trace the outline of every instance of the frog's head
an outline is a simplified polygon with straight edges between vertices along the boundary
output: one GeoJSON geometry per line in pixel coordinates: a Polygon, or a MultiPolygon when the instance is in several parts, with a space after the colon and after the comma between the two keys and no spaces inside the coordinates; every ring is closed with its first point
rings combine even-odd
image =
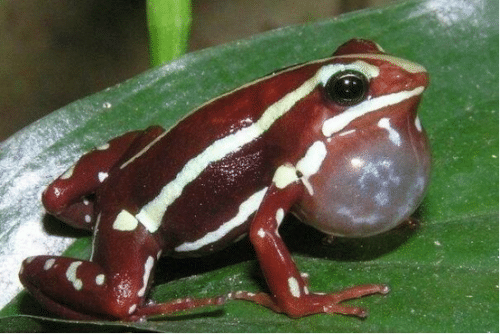
{"type": "Polygon", "coordinates": [[[309,181],[314,194],[305,198],[297,213],[304,221],[329,234],[348,236],[368,236],[391,229],[413,213],[421,201],[428,184],[431,158],[427,137],[417,115],[417,108],[422,94],[428,83],[428,74],[423,66],[388,55],[375,43],[363,40],[352,40],[338,48],[329,62],[321,67],[319,75],[326,102],[327,116],[320,129],[326,138],[326,155],[317,174],[313,175],[309,181]]]}

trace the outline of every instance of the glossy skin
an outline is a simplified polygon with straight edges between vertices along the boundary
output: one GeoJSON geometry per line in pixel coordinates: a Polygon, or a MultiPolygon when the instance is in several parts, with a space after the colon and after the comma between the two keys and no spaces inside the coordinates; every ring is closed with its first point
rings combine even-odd
{"type": "Polygon", "coordinates": [[[47,211],[70,225],[94,231],[93,255],[90,261],[50,256],[39,256],[24,260],[20,275],[21,282],[49,310],[63,317],[74,319],[92,319],[97,318],[137,320],[149,315],[170,313],[224,302],[226,298],[250,300],[295,318],[317,313],[336,313],[365,316],[364,309],[340,304],[346,300],[389,291],[385,285],[357,286],[337,293],[323,294],[309,292],[306,276],[299,272],[277,231],[286,213],[292,212],[305,222],[328,234],[359,237],[372,235],[391,229],[409,217],[423,198],[430,172],[430,151],[426,136],[417,117],[417,106],[427,83],[427,74],[421,66],[385,55],[375,43],[362,40],[351,40],[336,51],[334,57],[290,68],[245,86],[207,103],[166,132],[157,125],[146,130],[128,133],[85,155],[70,169],[46,188],[42,199],[47,211]],[[156,261],[161,256],[198,256],[220,250],[247,233],[254,247],[271,294],[238,292],[215,298],[199,299],[187,298],[161,304],[145,303],[156,261]]]}

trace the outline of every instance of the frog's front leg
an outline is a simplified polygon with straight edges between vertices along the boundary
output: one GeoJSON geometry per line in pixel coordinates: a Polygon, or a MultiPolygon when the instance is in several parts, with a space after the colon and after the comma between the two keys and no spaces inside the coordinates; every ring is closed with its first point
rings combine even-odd
{"type": "Polygon", "coordinates": [[[85,154],[71,167],[63,174],[48,186],[42,195],[42,202],[48,212],[64,222],[76,228],[91,230],[95,224],[94,205],[93,195],[97,189],[107,178],[111,169],[127,154],[131,154],[130,150],[137,151],[146,146],[165,131],[159,126],[153,126],[143,131],[134,131],[115,138],[103,145],[85,154]]]}
{"type": "Polygon", "coordinates": [[[305,275],[301,275],[284,243],[279,234],[278,229],[284,215],[297,201],[304,192],[304,185],[297,181],[281,187],[275,183],[270,187],[251,225],[250,238],[258,257],[260,265],[272,295],[262,293],[254,294],[246,292],[238,292],[232,298],[250,300],[272,309],[277,312],[285,313],[292,317],[300,317],[312,314],[323,313],[337,313],[362,317],[366,316],[366,311],[360,308],[340,304],[344,301],[378,293],[385,294],[389,291],[387,286],[373,284],[353,287],[339,292],[327,294],[310,292],[305,275]]]}

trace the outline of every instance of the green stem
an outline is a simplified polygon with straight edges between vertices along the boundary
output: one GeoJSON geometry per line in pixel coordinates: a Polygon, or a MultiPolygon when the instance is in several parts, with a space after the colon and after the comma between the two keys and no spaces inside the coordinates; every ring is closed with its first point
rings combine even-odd
{"type": "Polygon", "coordinates": [[[186,52],[188,43],[189,31],[191,20],[191,0],[147,0],[146,7],[148,24],[150,39],[150,62],[152,66],[157,66],[178,57],[186,52]]]}

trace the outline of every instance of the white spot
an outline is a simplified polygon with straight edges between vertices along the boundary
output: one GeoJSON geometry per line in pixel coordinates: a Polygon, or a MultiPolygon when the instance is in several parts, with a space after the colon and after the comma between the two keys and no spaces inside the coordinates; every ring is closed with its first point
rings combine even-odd
{"type": "Polygon", "coordinates": [[[297,281],[294,277],[290,277],[289,276],[288,281],[289,290],[293,297],[299,298],[301,294],[299,285],[297,281]]]}
{"type": "Polygon", "coordinates": [[[162,253],[161,249],[159,252],[158,250],[157,256],[157,260],[159,260],[162,254],[162,253]]]}
{"type": "Polygon", "coordinates": [[[358,60],[350,64],[331,64],[324,66],[320,69],[320,80],[323,86],[326,86],[330,78],[340,72],[348,70],[354,70],[361,73],[369,80],[373,78],[378,76],[380,71],[378,67],[367,63],[363,61],[358,60]]]}
{"type": "Polygon", "coordinates": [[[82,280],[81,280],[76,277],[76,273],[77,269],[82,263],[81,261],[76,261],[72,263],[71,263],[66,272],[66,276],[68,280],[72,283],[75,289],[76,290],[80,291],[82,289],[83,285],[83,284],[82,280]]]}
{"type": "Polygon", "coordinates": [[[304,292],[307,296],[309,293],[309,291],[307,286],[304,286],[303,290],[304,288],[304,292]]]}
{"type": "Polygon", "coordinates": [[[422,127],[419,117],[417,116],[415,120],[415,125],[416,129],[420,132],[422,131],[422,127]]]}
{"type": "Polygon", "coordinates": [[[149,256],[144,266],[143,285],[143,286],[138,292],[138,296],[142,298],[145,294],[151,271],[154,265],[154,258],[151,256],[149,256]]]}
{"type": "Polygon", "coordinates": [[[103,285],[105,280],[105,276],[104,274],[100,274],[96,276],[95,280],[97,285],[103,285]]]}
{"type": "Polygon", "coordinates": [[[266,234],[264,230],[261,228],[258,230],[258,233],[259,237],[264,238],[266,234]]]}
{"type": "Polygon", "coordinates": [[[175,178],[165,186],[157,197],[143,207],[136,217],[144,224],[144,221],[150,221],[146,224],[158,230],[161,220],[168,207],[180,196],[185,186],[194,180],[212,163],[222,159],[226,156],[241,149],[241,147],[253,141],[259,137],[265,132],[281,117],[287,112],[300,100],[309,94],[319,84],[320,70],[313,77],[306,81],[299,87],[295,90],[287,94],[279,100],[267,108],[259,119],[254,123],[214,142],[202,152],[187,162],[175,178]]]}
{"type": "Polygon", "coordinates": [[[256,212],[262,201],[267,190],[267,187],[255,193],[242,203],[240,205],[237,215],[230,220],[220,226],[217,230],[209,232],[201,238],[193,242],[186,242],[175,248],[176,251],[180,252],[197,250],[204,246],[215,242],[219,240],[232,230],[247,221],[252,214],[256,212]]]}
{"type": "Polygon", "coordinates": [[[286,188],[288,185],[298,180],[296,168],[294,166],[287,164],[288,165],[283,165],[278,167],[276,170],[272,180],[275,185],[280,189],[286,188]]]}
{"type": "Polygon", "coordinates": [[[50,259],[49,259],[45,262],[44,266],[44,270],[49,270],[54,264],[56,260],[52,258],[50,259]]]}
{"type": "Polygon", "coordinates": [[[399,134],[395,129],[391,127],[389,118],[383,118],[379,120],[378,125],[379,127],[387,130],[389,134],[389,138],[394,145],[399,146],[401,145],[401,138],[399,134]]]}
{"type": "Polygon", "coordinates": [[[86,223],[91,223],[91,216],[89,215],[85,215],[85,217],[84,218],[86,223]]]}
{"type": "Polygon", "coordinates": [[[90,204],[89,200],[87,199],[83,199],[83,204],[87,206],[90,204]]]}
{"type": "Polygon", "coordinates": [[[105,172],[99,172],[98,174],[98,178],[101,183],[109,176],[109,174],[105,172]]]}
{"type": "Polygon", "coordinates": [[[131,314],[133,314],[135,311],[137,307],[136,303],[135,305],[134,303],[129,309],[128,313],[131,314]]]}
{"type": "Polygon", "coordinates": [[[285,214],[283,209],[281,208],[279,208],[276,213],[276,220],[278,227],[280,226],[284,218],[285,214]]]}
{"type": "Polygon", "coordinates": [[[131,214],[127,211],[126,210],[122,210],[117,216],[113,224],[113,229],[121,231],[131,231],[136,229],[138,224],[138,220],[131,214]]]}
{"type": "Polygon", "coordinates": [[[355,168],[360,168],[363,164],[363,160],[362,160],[359,158],[354,158],[352,159],[351,160],[351,165],[355,168]]]}
{"type": "Polygon", "coordinates": [[[67,171],[58,178],[60,179],[64,179],[62,180],[68,179],[72,176],[76,165],[71,166],[68,170],[65,170],[67,171]]]}
{"type": "Polygon", "coordinates": [[[324,122],[322,128],[322,132],[325,137],[329,137],[345,128],[350,122],[371,112],[396,104],[413,97],[419,95],[424,91],[425,87],[421,86],[409,91],[403,91],[381,96],[364,101],[344,111],[344,112],[329,119],[324,122]]]}
{"type": "Polygon", "coordinates": [[[316,141],[310,146],[305,155],[302,159],[297,162],[296,168],[302,175],[301,179],[307,188],[310,195],[313,195],[313,191],[312,187],[308,181],[310,176],[316,174],[319,170],[327,154],[326,145],[321,141],[316,141]]]}
{"type": "Polygon", "coordinates": [[[96,147],[97,150],[103,151],[109,149],[110,145],[109,143],[106,143],[100,146],[96,147]]]}
{"type": "Polygon", "coordinates": [[[103,108],[104,108],[108,109],[112,107],[112,104],[109,102],[104,102],[103,104],[103,108]]]}

